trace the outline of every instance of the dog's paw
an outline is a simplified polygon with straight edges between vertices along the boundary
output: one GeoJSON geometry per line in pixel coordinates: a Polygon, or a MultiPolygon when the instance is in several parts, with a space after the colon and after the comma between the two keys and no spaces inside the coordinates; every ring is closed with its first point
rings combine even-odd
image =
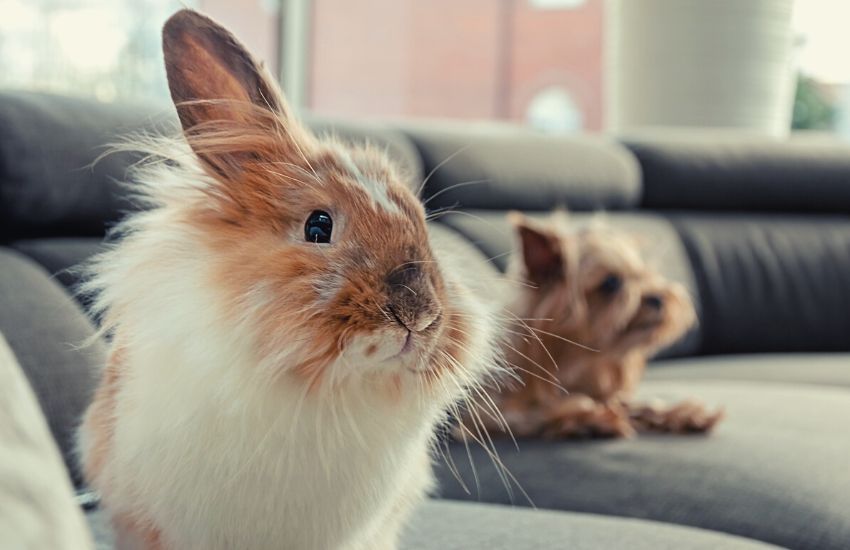
{"type": "Polygon", "coordinates": [[[703,403],[695,399],[689,399],[678,403],[668,404],[658,401],[642,405],[630,405],[630,414],[632,422],[639,430],[664,432],[669,433],[705,433],[711,431],[724,416],[726,412],[721,408],[711,410],[703,403]]]}
{"type": "Polygon", "coordinates": [[[556,404],[548,408],[541,432],[542,436],[549,439],[582,438],[606,438],[633,437],[636,433],[631,424],[627,410],[618,403],[606,403],[597,401],[585,395],[579,394],[573,394],[564,397],[556,404]]]}

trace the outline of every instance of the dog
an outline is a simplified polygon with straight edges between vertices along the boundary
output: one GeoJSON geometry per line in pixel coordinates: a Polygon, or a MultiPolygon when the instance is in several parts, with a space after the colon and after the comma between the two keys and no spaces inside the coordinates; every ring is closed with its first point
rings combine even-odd
{"type": "Polygon", "coordinates": [[[724,415],[723,410],[710,410],[694,399],[675,404],[656,403],[638,404],[631,402],[650,356],[681,338],[697,321],[696,311],[684,285],[669,280],[646,264],[637,239],[598,220],[579,228],[571,227],[566,213],[556,213],[543,223],[513,211],[508,216],[518,239],[519,252],[512,260],[508,276],[520,284],[515,300],[507,309],[513,325],[505,345],[506,356],[519,382],[500,389],[495,396],[507,426],[515,436],[556,438],[584,436],[632,437],[639,429],[680,433],[710,431],[724,415]]]}

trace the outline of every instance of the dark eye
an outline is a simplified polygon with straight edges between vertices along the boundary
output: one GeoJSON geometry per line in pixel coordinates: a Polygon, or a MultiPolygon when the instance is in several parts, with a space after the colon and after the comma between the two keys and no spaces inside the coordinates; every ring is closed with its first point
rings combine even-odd
{"type": "Polygon", "coordinates": [[[599,291],[603,293],[608,295],[612,295],[616,293],[622,286],[622,280],[620,276],[613,274],[608,274],[602,282],[599,287],[599,291]]]}
{"type": "Polygon", "coordinates": [[[327,212],[319,210],[315,210],[309,216],[305,224],[305,240],[314,243],[329,243],[331,238],[333,224],[331,216],[327,212]]]}

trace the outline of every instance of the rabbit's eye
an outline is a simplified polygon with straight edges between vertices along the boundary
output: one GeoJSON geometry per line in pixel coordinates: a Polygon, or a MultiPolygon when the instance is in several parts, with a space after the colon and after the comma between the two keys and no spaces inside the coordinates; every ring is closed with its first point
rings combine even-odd
{"type": "Polygon", "coordinates": [[[613,274],[608,274],[599,286],[599,290],[603,293],[607,295],[612,295],[619,291],[622,286],[623,282],[620,276],[613,274]]]}
{"type": "Polygon", "coordinates": [[[329,243],[331,238],[333,223],[331,216],[327,212],[319,210],[315,210],[308,217],[305,224],[305,240],[309,242],[318,243],[329,243]]]}

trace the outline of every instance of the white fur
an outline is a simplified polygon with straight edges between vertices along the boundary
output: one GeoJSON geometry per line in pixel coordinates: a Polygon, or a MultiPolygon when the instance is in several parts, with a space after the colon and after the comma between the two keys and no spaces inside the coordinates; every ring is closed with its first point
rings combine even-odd
{"type": "MultiPolygon", "coordinates": [[[[207,182],[195,163],[182,157],[178,167],[156,166],[144,174],[153,210],[134,216],[121,243],[98,260],[89,290],[97,294],[96,310],[104,315],[104,330],[115,331],[124,353],[112,454],[96,483],[111,514],[149,520],[160,530],[168,549],[268,548],[370,550],[392,550],[406,517],[432,485],[430,458],[434,426],[444,420],[444,412],[493,361],[492,320],[485,309],[451,280],[452,268],[443,266],[453,305],[472,317],[470,358],[474,359],[457,378],[437,385],[433,393],[424,389],[420,375],[402,369],[400,399],[387,399],[377,392],[374,372],[354,377],[339,389],[307,393],[303,385],[282,376],[270,384],[268,362],[297,362],[309,344],[294,342],[272,358],[257,355],[251,323],[251,310],[268,290],[261,285],[247,298],[242,322],[226,321],[215,288],[209,284],[211,256],[193,226],[177,221],[186,205],[205,198],[199,191],[207,182]]],[[[332,366],[332,374],[350,372],[361,344],[332,366]]],[[[88,454],[86,433],[81,436],[82,454],[88,454]]]]}
{"type": "Polygon", "coordinates": [[[364,175],[344,149],[337,148],[340,158],[352,176],[362,187],[367,193],[371,199],[375,207],[380,208],[389,213],[400,214],[401,212],[398,206],[389,197],[386,183],[378,182],[364,175]]]}

